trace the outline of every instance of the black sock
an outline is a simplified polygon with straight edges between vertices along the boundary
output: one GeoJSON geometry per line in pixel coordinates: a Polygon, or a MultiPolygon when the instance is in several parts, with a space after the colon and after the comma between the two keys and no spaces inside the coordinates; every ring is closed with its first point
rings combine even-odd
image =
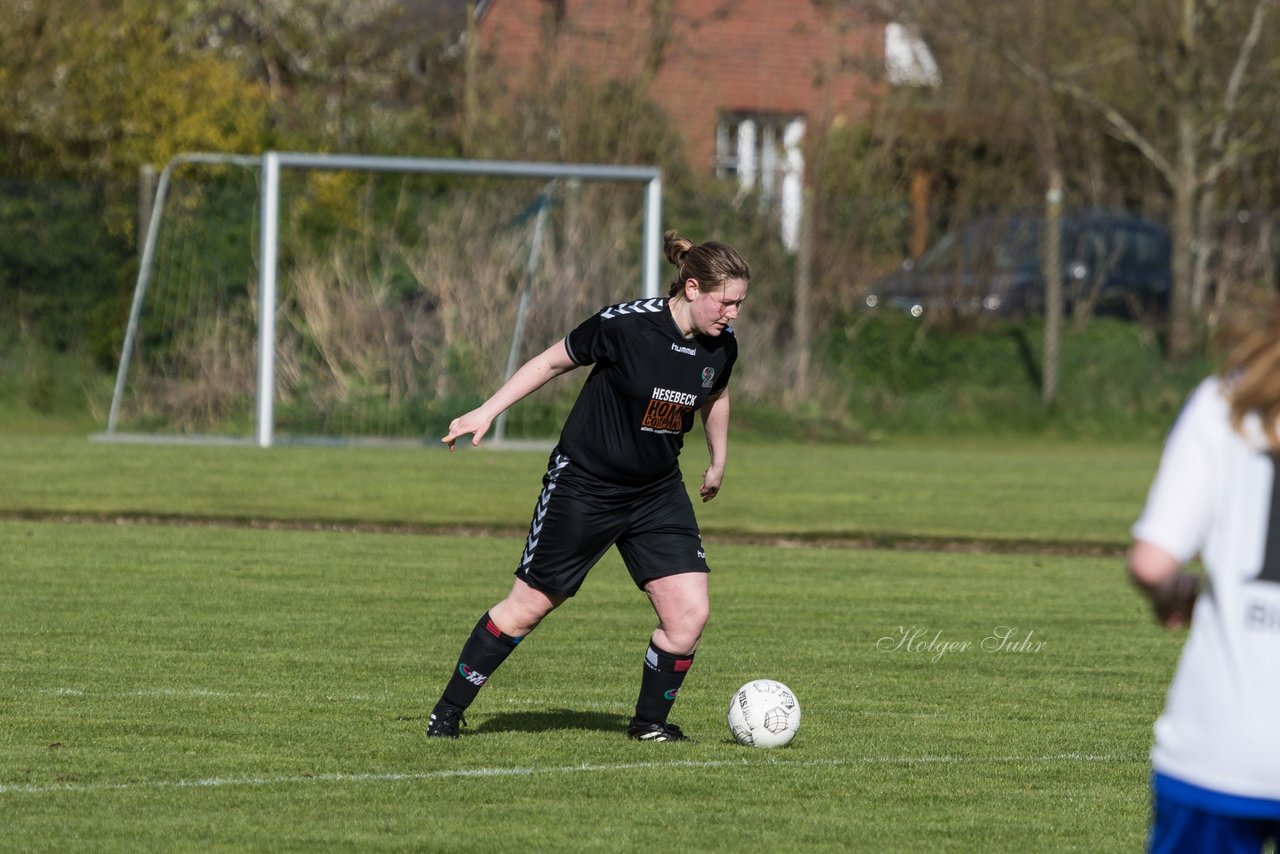
{"type": "Polygon", "coordinates": [[[474,700],[480,688],[503,662],[522,639],[504,634],[493,622],[487,611],[480,619],[463,647],[457,664],[443,693],[442,701],[459,709],[466,709],[474,700]]]}
{"type": "Polygon", "coordinates": [[[665,723],[671,708],[677,697],[680,687],[693,660],[693,654],[683,655],[673,655],[658,648],[651,642],[646,653],[640,692],[636,707],[635,718],[654,723],[665,723]]]}

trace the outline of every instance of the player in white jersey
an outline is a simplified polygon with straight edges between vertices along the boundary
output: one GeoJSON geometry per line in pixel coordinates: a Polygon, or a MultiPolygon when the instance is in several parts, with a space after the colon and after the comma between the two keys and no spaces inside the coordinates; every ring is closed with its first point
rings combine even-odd
{"type": "Polygon", "coordinates": [[[1152,756],[1154,812],[1148,847],[1153,852],[1257,852],[1280,836],[1280,476],[1280,303],[1279,299],[1249,327],[1239,327],[1228,336],[1229,353],[1220,375],[1205,380],[1190,397],[1169,436],[1144,512],[1133,528],[1134,543],[1128,558],[1128,574],[1151,601],[1158,621],[1170,628],[1191,627],[1162,715],[1156,721],[1152,756]],[[1184,565],[1199,554],[1204,576],[1185,572],[1184,565]]]}

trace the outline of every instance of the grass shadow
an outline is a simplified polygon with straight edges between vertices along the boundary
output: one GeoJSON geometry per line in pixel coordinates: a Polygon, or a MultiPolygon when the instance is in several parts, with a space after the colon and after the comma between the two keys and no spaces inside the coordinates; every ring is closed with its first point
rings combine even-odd
{"type": "Polygon", "coordinates": [[[562,708],[545,710],[502,713],[488,718],[471,730],[476,734],[498,732],[544,732],[558,730],[590,730],[624,732],[630,716],[582,711],[562,708]]]}

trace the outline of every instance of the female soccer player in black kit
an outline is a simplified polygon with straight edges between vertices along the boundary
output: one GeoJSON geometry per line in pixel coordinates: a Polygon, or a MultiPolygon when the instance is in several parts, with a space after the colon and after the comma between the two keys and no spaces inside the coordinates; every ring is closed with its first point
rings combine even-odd
{"type": "Polygon", "coordinates": [[[429,720],[427,736],[457,738],[462,715],[493,672],[546,615],[576,593],[588,572],[612,544],[616,545],[636,585],[647,594],[659,618],[645,654],[639,698],[627,732],[634,739],[663,742],[687,739],[667,717],[690,666],[709,611],[706,560],[695,515],[677,463],[685,433],[692,429],[695,412],[701,414],[711,459],[699,490],[704,503],[717,496],[725,470],[730,405],[727,387],[738,349],[731,325],[745,298],[751,271],[738,252],[714,241],[696,245],[670,230],[664,234],[664,254],[679,271],[667,298],[643,299],[606,307],[524,365],[482,406],[454,420],[442,441],[452,450],[458,438],[470,434],[476,446],[500,413],[553,378],[580,366],[594,365],[551,454],[511,592],[482,616],[463,647],[459,660],[429,720]]]}

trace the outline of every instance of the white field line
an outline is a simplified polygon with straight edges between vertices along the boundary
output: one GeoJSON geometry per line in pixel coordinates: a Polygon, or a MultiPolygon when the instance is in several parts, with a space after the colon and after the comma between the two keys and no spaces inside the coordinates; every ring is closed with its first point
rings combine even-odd
{"type": "Polygon", "coordinates": [[[1053,755],[982,757],[948,756],[875,756],[846,759],[789,760],[769,759],[763,761],[739,760],[679,761],[573,765],[541,767],[499,767],[418,772],[350,774],[338,773],[266,777],[222,777],[181,780],[132,781],[119,783],[57,784],[46,785],[0,784],[0,795],[34,795],[58,793],[89,793],[137,790],[198,789],[228,787],[258,787],[326,783],[386,783],[415,782],[462,778],[524,777],[530,776],[674,769],[710,769],[730,767],[775,768],[833,767],[867,765],[935,765],[1080,762],[1095,763],[1130,761],[1132,757],[1075,753],[1053,755]]]}
{"type": "MultiPolygon", "coordinates": [[[[240,692],[198,688],[145,688],[123,691],[108,691],[62,687],[55,688],[36,689],[34,693],[74,697],[84,696],[102,698],[143,697],[196,698],[267,699],[278,697],[297,697],[297,694],[272,694],[268,692],[240,692]]],[[[369,695],[319,695],[309,699],[322,699],[328,701],[341,701],[358,702],[381,701],[389,699],[385,696],[378,697],[369,695]]]]}
{"type": "MultiPolygon", "coordinates": [[[[218,698],[249,699],[298,698],[296,694],[261,692],[242,692],[197,688],[176,688],[168,687],[146,688],[123,691],[106,691],[65,687],[33,689],[30,693],[69,697],[116,697],[218,698]]],[[[308,698],[336,702],[401,702],[387,695],[332,695],[326,694],[308,698]]],[[[574,701],[574,709],[612,709],[627,710],[633,708],[634,704],[622,701],[574,701]]],[[[490,701],[529,709],[533,702],[530,698],[516,695],[497,698],[490,701]]]]}

